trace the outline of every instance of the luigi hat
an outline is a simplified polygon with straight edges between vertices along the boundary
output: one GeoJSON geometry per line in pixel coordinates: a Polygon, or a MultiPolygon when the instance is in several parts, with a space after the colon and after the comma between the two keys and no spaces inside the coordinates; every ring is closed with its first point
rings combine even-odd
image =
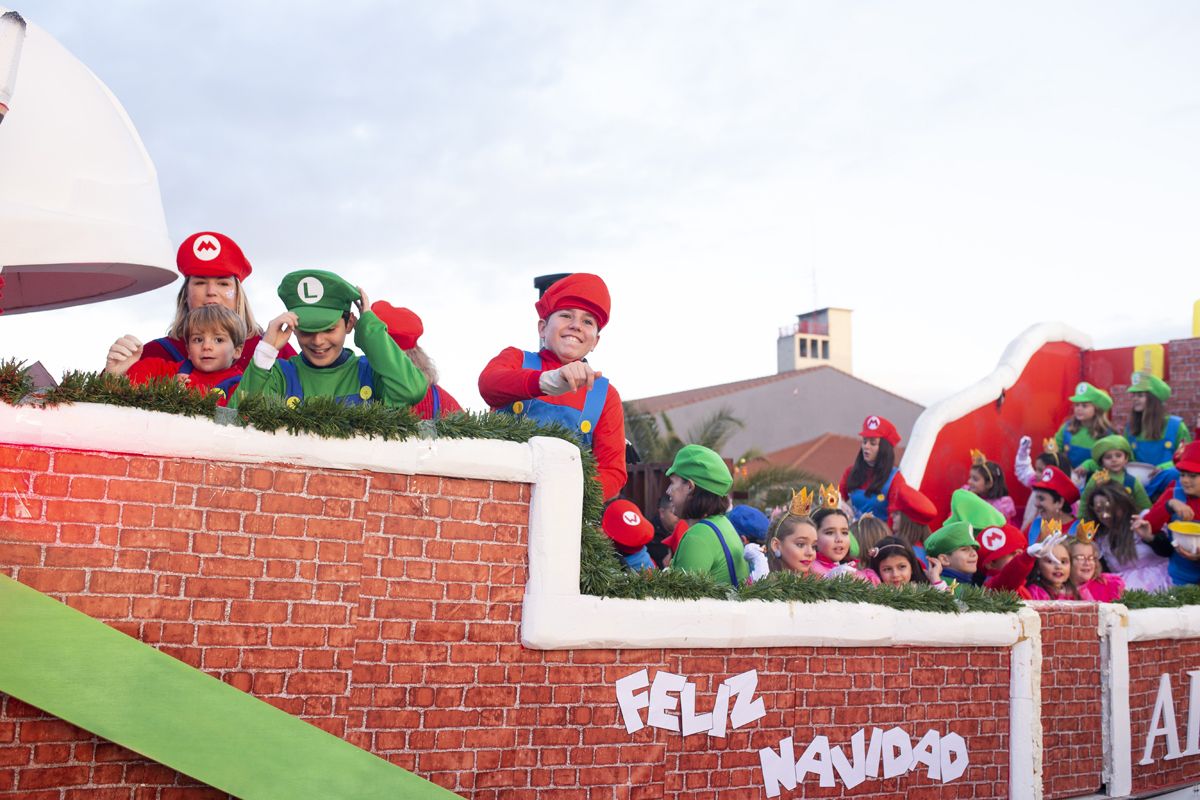
{"type": "Polygon", "coordinates": [[[1091,448],[1091,456],[1093,460],[1099,462],[1104,454],[1111,451],[1119,450],[1125,453],[1131,461],[1134,459],[1134,454],[1131,446],[1125,437],[1118,434],[1111,434],[1096,441],[1091,448]]]}
{"type": "Polygon", "coordinates": [[[732,487],[733,481],[730,471],[719,455],[715,451],[700,445],[690,444],[683,447],[677,454],[672,465],[666,472],[667,476],[675,475],[692,482],[698,487],[717,495],[726,495],[732,487]]]}
{"type": "Polygon", "coordinates": [[[298,330],[306,332],[317,332],[326,330],[335,324],[361,296],[360,290],[336,274],[321,270],[300,270],[285,275],[276,291],[288,310],[296,314],[298,318],[298,330]]]}
{"type": "Polygon", "coordinates": [[[1165,382],[1150,372],[1134,372],[1131,377],[1131,382],[1128,389],[1128,393],[1148,392],[1162,402],[1166,402],[1171,397],[1171,387],[1165,382]]]}
{"type": "Polygon", "coordinates": [[[1075,388],[1075,394],[1068,398],[1071,403],[1091,403],[1103,412],[1112,409],[1113,401],[1108,393],[1086,382],[1080,382],[1075,388]]]}
{"type": "Polygon", "coordinates": [[[1005,525],[1006,521],[1005,515],[987,501],[969,490],[960,489],[953,492],[951,499],[951,513],[943,525],[948,525],[959,522],[968,522],[975,530],[1005,525]]]}
{"type": "Polygon", "coordinates": [[[979,545],[975,539],[972,526],[966,522],[953,522],[945,525],[925,539],[924,547],[927,555],[931,557],[949,554],[961,547],[972,547],[978,549],[979,545]]]}

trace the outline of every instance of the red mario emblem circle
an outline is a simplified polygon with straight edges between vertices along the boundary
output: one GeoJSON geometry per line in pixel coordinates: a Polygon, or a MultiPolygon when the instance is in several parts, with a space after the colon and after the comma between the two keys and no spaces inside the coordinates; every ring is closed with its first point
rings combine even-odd
{"type": "Polygon", "coordinates": [[[1051,468],[1047,467],[1043,472],[1040,479],[1044,482],[1049,482],[1053,478],[1053,474],[1051,468]]]}
{"type": "Polygon", "coordinates": [[[998,527],[991,527],[980,533],[980,545],[989,551],[995,551],[1002,547],[1006,540],[1006,536],[1003,530],[998,527]]]}
{"type": "Polygon", "coordinates": [[[879,418],[876,416],[872,416],[867,419],[865,426],[868,430],[875,430],[879,428],[881,423],[879,418]]]}
{"type": "Polygon", "coordinates": [[[194,256],[201,261],[211,261],[215,259],[220,255],[221,249],[220,241],[214,236],[209,234],[205,234],[196,238],[192,248],[194,256]]]}
{"type": "Polygon", "coordinates": [[[622,516],[623,522],[629,526],[636,526],[641,524],[641,517],[636,513],[632,511],[625,511],[622,516]]]}

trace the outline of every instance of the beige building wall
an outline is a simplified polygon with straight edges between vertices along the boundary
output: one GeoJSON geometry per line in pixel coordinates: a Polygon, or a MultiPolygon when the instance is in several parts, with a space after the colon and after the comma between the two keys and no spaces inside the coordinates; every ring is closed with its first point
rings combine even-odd
{"type": "Polygon", "coordinates": [[[851,309],[825,308],[799,315],[797,322],[781,331],[777,343],[777,371],[781,373],[818,366],[830,366],[852,375],[852,364],[851,309]]]}

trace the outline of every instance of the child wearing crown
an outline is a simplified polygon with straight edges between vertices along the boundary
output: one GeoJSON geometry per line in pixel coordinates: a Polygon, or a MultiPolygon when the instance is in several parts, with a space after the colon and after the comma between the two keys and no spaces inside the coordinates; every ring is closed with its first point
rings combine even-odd
{"type": "Polygon", "coordinates": [[[791,572],[804,575],[810,574],[817,555],[817,531],[811,515],[815,494],[805,486],[798,492],[793,491],[793,498],[786,511],[777,521],[768,541],[767,558],[770,572],[791,572]]]}
{"type": "Polygon", "coordinates": [[[874,583],[879,579],[872,573],[859,572],[851,554],[852,542],[849,517],[841,507],[841,495],[837,488],[831,485],[821,485],[819,495],[819,508],[811,515],[817,531],[816,556],[811,569],[812,574],[832,578],[848,575],[874,583]]]}
{"type": "Polygon", "coordinates": [[[1075,536],[1066,542],[1070,557],[1069,579],[1080,600],[1099,602],[1116,602],[1124,592],[1125,583],[1119,575],[1104,572],[1100,552],[1094,540],[1098,526],[1093,522],[1084,520],[1080,523],[1075,536]]]}
{"type": "Polygon", "coordinates": [[[967,482],[963,487],[985,500],[1002,513],[1009,524],[1014,523],[1016,518],[1016,506],[1006,487],[1003,471],[997,462],[987,460],[983,452],[977,449],[971,449],[971,464],[967,482]]]}

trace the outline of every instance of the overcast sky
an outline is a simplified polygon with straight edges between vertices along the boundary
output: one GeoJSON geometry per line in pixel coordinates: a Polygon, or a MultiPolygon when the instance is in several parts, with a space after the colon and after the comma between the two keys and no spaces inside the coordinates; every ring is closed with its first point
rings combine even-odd
{"type": "MultiPolygon", "coordinates": [[[[426,321],[422,343],[440,365],[443,385],[469,407],[482,408],[474,383],[483,364],[504,346],[535,344],[532,277],[546,272],[593,271],[605,277],[613,294],[612,320],[593,359],[627,399],[774,373],[777,330],[811,307],[853,308],[855,374],[926,405],[988,374],[1008,342],[1033,322],[1060,319],[1092,335],[1100,347],[1188,337],[1200,263],[1200,5],[1190,2],[638,2],[235,3],[7,1],[78,56],[121,99],[156,164],[170,233],[176,243],[197,229],[217,229],[237,239],[256,268],[247,286],[260,322],[282,310],[273,291],[283,273],[302,266],[332,269],[363,285],[371,297],[413,307],[426,321]]],[[[54,371],[101,366],[109,342],[125,331],[147,339],[163,334],[178,284],[139,297],[63,311],[0,318],[4,354],[40,358],[54,371]]]]}

